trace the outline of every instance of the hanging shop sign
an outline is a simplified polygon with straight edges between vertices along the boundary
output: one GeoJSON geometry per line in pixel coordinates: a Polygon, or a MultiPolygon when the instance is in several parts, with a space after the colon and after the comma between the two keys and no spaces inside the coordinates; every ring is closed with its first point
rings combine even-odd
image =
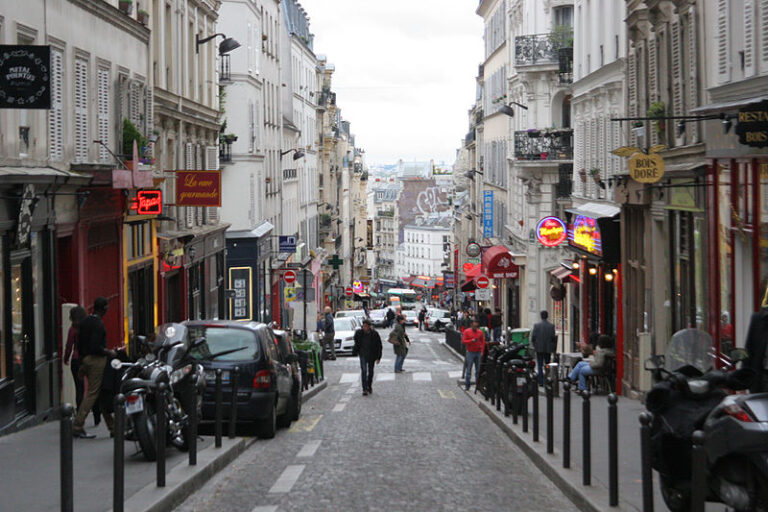
{"type": "Polygon", "coordinates": [[[252,275],[252,267],[233,267],[229,269],[229,289],[234,290],[234,297],[231,303],[231,319],[239,321],[252,320],[252,303],[251,299],[252,275]]]}
{"type": "Polygon", "coordinates": [[[32,221],[37,200],[35,193],[34,185],[30,184],[25,184],[23,192],[19,212],[16,243],[17,248],[27,248],[30,241],[30,237],[32,230],[32,221]]]}
{"type": "Polygon", "coordinates": [[[596,219],[577,214],[568,232],[568,236],[570,245],[595,255],[602,256],[602,239],[601,232],[596,219]]]}
{"type": "Polygon", "coordinates": [[[220,171],[188,171],[176,171],[176,206],[221,207],[221,175],[220,171]]]}
{"type": "Polygon", "coordinates": [[[744,145],[755,147],[768,147],[768,100],[745,107],[739,110],[737,118],[738,122],[734,132],[739,136],[739,142],[744,145]]]}
{"type": "Polygon", "coordinates": [[[158,215],[162,214],[162,209],[163,205],[162,198],[162,191],[158,189],[152,189],[148,190],[140,190],[136,191],[134,196],[131,200],[129,208],[129,215],[158,215]]]}
{"type": "Polygon", "coordinates": [[[366,250],[374,250],[373,239],[373,219],[367,219],[366,232],[366,250]]]}
{"type": "Polygon", "coordinates": [[[353,292],[356,293],[363,293],[364,291],[364,287],[361,281],[357,280],[353,282],[353,292]]]}
{"type": "Polygon", "coordinates": [[[542,218],[539,222],[536,229],[536,235],[539,242],[548,247],[556,247],[566,240],[567,236],[567,226],[560,218],[552,216],[542,218]]]}
{"type": "Polygon", "coordinates": [[[29,109],[50,109],[51,105],[50,82],[50,46],[28,45],[0,45],[0,108],[29,109]]]}
{"type": "Polygon", "coordinates": [[[491,190],[487,190],[483,192],[483,235],[485,238],[489,238],[493,236],[494,228],[494,192],[491,190]]]}
{"type": "Polygon", "coordinates": [[[480,245],[474,242],[470,242],[466,247],[465,251],[467,256],[471,258],[478,258],[483,250],[480,245]]]}
{"type": "Polygon", "coordinates": [[[631,178],[635,181],[641,183],[656,183],[663,177],[665,170],[665,163],[662,157],[658,153],[648,154],[641,152],[637,152],[629,158],[629,170],[631,178]]]}

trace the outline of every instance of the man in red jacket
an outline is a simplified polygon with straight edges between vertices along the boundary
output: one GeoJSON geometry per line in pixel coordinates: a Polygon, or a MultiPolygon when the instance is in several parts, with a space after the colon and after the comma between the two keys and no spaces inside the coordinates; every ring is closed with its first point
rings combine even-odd
{"type": "Polygon", "coordinates": [[[475,382],[477,383],[479,372],[479,366],[485,343],[485,338],[484,334],[479,328],[479,323],[476,318],[472,320],[471,327],[463,332],[462,341],[466,348],[465,365],[465,389],[469,391],[470,385],[472,365],[475,365],[475,382]]]}

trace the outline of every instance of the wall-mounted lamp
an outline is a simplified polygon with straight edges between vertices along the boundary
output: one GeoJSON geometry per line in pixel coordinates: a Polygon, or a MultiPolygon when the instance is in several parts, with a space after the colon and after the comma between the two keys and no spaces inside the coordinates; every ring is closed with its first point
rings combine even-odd
{"type": "Polygon", "coordinates": [[[515,105],[526,110],[528,110],[527,106],[511,100],[510,104],[505,104],[497,111],[512,117],[514,117],[515,112],[510,105],[515,105]]]}
{"type": "Polygon", "coordinates": [[[241,46],[239,42],[238,42],[232,38],[228,38],[225,34],[221,33],[217,33],[208,37],[201,39],[199,35],[200,34],[196,34],[196,53],[199,53],[199,46],[213,39],[218,36],[225,38],[219,45],[219,54],[224,55],[228,53],[241,46]]]}
{"type": "Polygon", "coordinates": [[[294,152],[293,159],[294,161],[299,159],[305,156],[305,154],[302,149],[293,148],[295,149],[290,149],[285,151],[281,151],[280,156],[281,154],[281,157],[291,152],[294,152]]]}
{"type": "Polygon", "coordinates": [[[610,282],[614,281],[614,277],[613,273],[606,273],[604,276],[605,281],[610,282]]]}
{"type": "Polygon", "coordinates": [[[578,270],[580,268],[580,264],[576,261],[574,261],[571,266],[574,270],[578,270]]]}
{"type": "Polygon", "coordinates": [[[593,267],[590,267],[588,271],[590,275],[594,276],[595,275],[597,274],[597,268],[593,267]]]}

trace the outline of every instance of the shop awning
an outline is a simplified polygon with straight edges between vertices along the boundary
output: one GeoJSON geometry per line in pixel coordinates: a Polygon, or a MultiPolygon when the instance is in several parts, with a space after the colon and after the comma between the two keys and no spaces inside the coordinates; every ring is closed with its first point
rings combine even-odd
{"type": "Polygon", "coordinates": [[[490,278],[498,279],[509,278],[516,279],[519,275],[519,268],[514,262],[514,257],[508,248],[502,245],[496,245],[484,250],[482,258],[482,271],[490,278]]]}
{"type": "Polygon", "coordinates": [[[426,288],[435,288],[435,282],[430,279],[426,279],[420,276],[418,276],[409,284],[413,287],[426,288]]]}
{"type": "Polygon", "coordinates": [[[717,113],[731,110],[735,110],[748,105],[768,100],[768,96],[759,96],[750,98],[714,103],[697,107],[690,110],[691,114],[704,114],[717,113]]]}
{"type": "Polygon", "coordinates": [[[416,278],[416,276],[405,276],[407,277],[402,277],[401,280],[402,281],[406,284],[409,284],[413,282],[416,278]]]}
{"type": "Polygon", "coordinates": [[[468,292],[473,291],[477,289],[477,286],[474,279],[468,279],[468,280],[464,282],[461,286],[461,291],[466,292],[468,292]]]}
{"type": "Polygon", "coordinates": [[[573,214],[580,215],[594,219],[614,217],[620,213],[620,208],[609,204],[593,203],[586,203],[576,208],[568,209],[566,211],[573,214]]]}
{"type": "Polygon", "coordinates": [[[560,267],[550,271],[550,275],[551,275],[557,279],[563,281],[567,280],[572,274],[574,270],[563,267],[560,267]]]}

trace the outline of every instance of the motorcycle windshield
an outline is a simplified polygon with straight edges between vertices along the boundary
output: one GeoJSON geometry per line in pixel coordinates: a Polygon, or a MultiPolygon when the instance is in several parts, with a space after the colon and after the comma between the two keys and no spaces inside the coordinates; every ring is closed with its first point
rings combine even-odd
{"type": "Polygon", "coordinates": [[[694,367],[702,373],[705,373],[712,368],[714,360],[714,346],[712,338],[707,332],[697,329],[684,329],[674,334],[668,344],[665,356],[665,365],[667,370],[671,371],[675,371],[684,366],[689,365],[694,367]]]}

